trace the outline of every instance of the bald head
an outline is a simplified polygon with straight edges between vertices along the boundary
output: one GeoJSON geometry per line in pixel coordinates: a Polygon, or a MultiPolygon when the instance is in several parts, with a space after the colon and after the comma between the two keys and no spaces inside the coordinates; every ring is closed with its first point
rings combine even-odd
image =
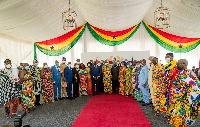
{"type": "Polygon", "coordinates": [[[185,59],[180,59],[179,61],[178,59],[177,65],[177,69],[181,70],[186,69],[187,69],[188,63],[189,62],[185,59]]]}

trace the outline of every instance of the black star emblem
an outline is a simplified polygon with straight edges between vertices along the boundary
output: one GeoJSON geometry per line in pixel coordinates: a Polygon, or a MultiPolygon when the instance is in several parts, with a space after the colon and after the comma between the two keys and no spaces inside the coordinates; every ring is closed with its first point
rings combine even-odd
{"type": "Polygon", "coordinates": [[[180,44],[179,47],[180,48],[182,48],[184,46],[180,44]]]}
{"type": "Polygon", "coordinates": [[[49,47],[52,49],[50,50],[54,50],[54,46],[49,47]]]}
{"type": "Polygon", "coordinates": [[[113,35],[113,37],[112,35],[113,39],[116,39],[117,36],[113,35]]]}

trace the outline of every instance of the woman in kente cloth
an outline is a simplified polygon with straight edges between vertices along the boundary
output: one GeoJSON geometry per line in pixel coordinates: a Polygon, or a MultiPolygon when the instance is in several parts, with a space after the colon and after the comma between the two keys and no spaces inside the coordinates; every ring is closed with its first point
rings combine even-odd
{"type": "Polygon", "coordinates": [[[48,103],[48,102],[52,102],[51,97],[52,99],[53,93],[53,88],[52,77],[52,73],[50,67],[49,69],[47,63],[43,63],[43,67],[40,74],[41,75],[42,83],[42,92],[43,90],[42,94],[43,98],[43,103],[49,104],[48,103]]]}
{"type": "Polygon", "coordinates": [[[88,95],[87,92],[87,72],[85,68],[85,66],[82,62],[80,65],[79,78],[80,76],[80,95],[83,96],[84,95],[88,95]]]}
{"type": "Polygon", "coordinates": [[[90,96],[92,93],[92,82],[90,73],[90,69],[91,63],[89,62],[88,61],[86,69],[87,73],[87,92],[90,96]]]}
{"type": "Polygon", "coordinates": [[[136,63],[135,76],[135,86],[134,99],[135,99],[140,102],[144,101],[143,100],[143,96],[142,92],[138,86],[139,84],[139,76],[141,68],[140,63],[138,60],[136,63]]]}
{"type": "Polygon", "coordinates": [[[125,74],[126,66],[126,62],[124,61],[122,61],[121,64],[122,65],[119,69],[119,80],[120,84],[119,89],[119,94],[124,95],[125,95],[125,74]]]}
{"type": "Polygon", "coordinates": [[[29,70],[29,64],[27,63],[25,63],[22,70],[19,75],[20,81],[22,85],[22,104],[23,108],[26,112],[27,114],[29,111],[30,108],[31,110],[34,109],[35,103],[35,95],[33,89],[34,81],[31,75],[31,72],[29,70]]]}
{"type": "Polygon", "coordinates": [[[126,96],[133,95],[133,84],[132,86],[133,82],[132,84],[133,70],[133,66],[131,66],[131,62],[128,62],[127,65],[125,76],[125,81],[126,81],[125,85],[126,83],[125,88],[125,94],[126,96]]]}
{"type": "Polygon", "coordinates": [[[106,60],[105,65],[104,64],[102,68],[103,72],[102,70],[103,74],[103,78],[104,88],[104,93],[107,94],[105,93],[110,93],[111,95],[112,91],[112,87],[111,72],[111,67],[108,63],[106,60]]]}
{"type": "Polygon", "coordinates": [[[170,125],[171,124],[177,127],[187,127],[192,126],[197,119],[198,113],[198,111],[200,107],[200,82],[197,77],[193,71],[187,69],[187,67],[188,63],[186,59],[180,59],[179,61],[178,59],[177,68],[175,74],[175,80],[173,80],[172,86],[174,87],[174,91],[172,91],[173,97],[173,102],[172,113],[170,121],[170,125]]]}

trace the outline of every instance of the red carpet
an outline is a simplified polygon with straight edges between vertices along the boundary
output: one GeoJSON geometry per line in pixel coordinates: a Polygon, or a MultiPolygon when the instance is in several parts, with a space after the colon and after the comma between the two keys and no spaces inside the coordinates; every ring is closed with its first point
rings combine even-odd
{"type": "Polygon", "coordinates": [[[120,95],[98,95],[91,98],[91,99],[86,105],[81,112],[78,117],[73,124],[72,127],[151,127],[151,125],[147,119],[137,103],[138,102],[131,97],[127,97],[120,95]]]}

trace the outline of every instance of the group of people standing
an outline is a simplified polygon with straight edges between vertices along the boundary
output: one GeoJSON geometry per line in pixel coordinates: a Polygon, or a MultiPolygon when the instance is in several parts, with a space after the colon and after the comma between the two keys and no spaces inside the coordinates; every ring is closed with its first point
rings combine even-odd
{"type": "Polygon", "coordinates": [[[166,113],[166,122],[178,127],[181,126],[191,126],[197,118],[198,112],[200,109],[200,84],[199,80],[193,71],[187,69],[188,62],[184,59],[180,59],[178,62],[173,59],[173,53],[167,53],[165,57],[167,63],[165,66],[158,62],[158,58],[151,56],[148,63],[145,59],[138,61],[134,60],[129,61],[126,59],[123,61],[119,59],[95,61],[91,60],[86,64],[80,63],[80,59],[77,59],[73,68],[70,62],[66,63],[66,58],[63,56],[61,65],[56,59],[55,65],[50,68],[47,63],[43,63],[43,67],[39,69],[37,59],[33,60],[33,65],[29,65],[28,63],[21,63],[19,69],[19,79],[14,79],[12,72],[12,65],[11,60],[7,59],[4,62],[6,67],[0,71],[0,102],[5,104],[5,108],[7,117],[11,117],[10,106],[13,103],[12,115],[18,113],[17,108],[19,102],[28,113],[30,109],[34,111],[35,105],[47,104],[50,102],[66,99],[74,99],[80,96],[84,96],[92,94],[93,96],[101,94],[118,94],[132,97],[139,102],[143,103],[143,107],[152,103],[153,105],[153,111],[155,111],[155,115],[159,115],[166,113]],[[148,68],[147,63],[150,67],[148,68]]]}

